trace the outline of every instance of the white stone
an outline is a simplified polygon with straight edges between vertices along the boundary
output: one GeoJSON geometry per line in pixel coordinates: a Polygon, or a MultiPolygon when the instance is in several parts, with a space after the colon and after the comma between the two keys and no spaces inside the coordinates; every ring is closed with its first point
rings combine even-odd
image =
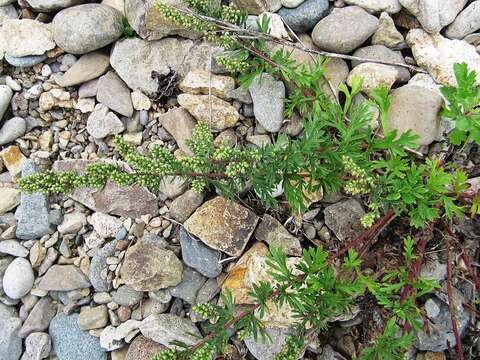
{"type": "Polygon", "coordinates": [[[287,8],[295,8],[302,4],[305,0],[281,0],[282,7],[283,6],[287,8]]]}
{"type": "Polygon", "coordinates": [[[361,7],[370,12],[377,13],[385,11],[391,14],[397,13],[401,10],[401,6],[399,0],[344,0],[346,4],[355,5],[361,7]]]}
{"type": "Polygon", "coordinates": [[[29,19],[8,19],[4,21],[3,25],[0,29],[0,39],[3,43],[2,47],[6,53],[12,56],[19,57],[33,55],[41,55],[55,47],[55,43],[50,29],[50,25],[42,23],[38,21],[29,19]]]}
{"type": "Polygon", "coordinates": [[[87,224],[87,222],[85,214],[77,211],[71,213],[65,214],[63,221],[58,227],[58,231],[62,234],[68,234],[77,233],[81,228],[87,224]]]}
{"type": "Polygon", "coordinates": [[[268,33],[272,36],[279,39],[290,39],[282,19],[278,14],[276,14],[268,12],[265,12],[259,15],[259,21],[264,21],[263,18],[266,17],[270,20],[269,21],[268,33]]]}
{"type": "Polygon", "coordinates": [[[80,98],[75,105],[75,107],[74,108],[82,112],[83,113],[88,113],[93,111],[95,106],[95,99],[93,98],[80,98]]]}
{"type": "Polygon", "coordinates": [[[389,91],[395,82],[398,77],[398,71],[394,66],[366,62],[368,63],[362,63],[355,67],[350,73],[347,79],[347,84],[351,87],[352,82],[355,77],[359,77],[363,79],[362,84],[362,91],[369,93],[383,84],[389,91]]]}
{"type": "Polygon", "coordinates": [[[0,121],[3,117],[10,104],[11,99],[13,95],[13,91],[12,90],[9,86],[5,85],[0,85],[0,121]]]}
{"type": "Polygon", "coordinates": [[[121,120],[103,104],[96,104],[94,111],[90,115],[87,120],[87,132],[95,138],[100,139],[110,135],[118,134],[125,130],[125,126],[121,120]]]}
{"type": "Polygon", "coordinates": [[[19,299],[29,293],[33,286],[34,280],[34,274],[31,265],[29,261],[23,258],[17,258],[10,263],[5,272],[3,279],[3,289],[6,295],[13,299],[19,299]]]}
{"type": "Polygon", "coordinates": [[[4,213],[9,211],[15,208],[20,202],[20,191],[16,189],[3,187],[4,188],[0,188],[0,215],[3,215],[4,213]]]}
{"type": "Polygon", "coordinates": [[[149,110],[151,106],[151,103],[149,98],[140,91],[136,90],[131,93],[131,97],[133,106],[134,109],[139,111],[142,110],[149,110]]]}
{"type": "Polygon", "coordinates": [[[125,338],[133,335],[139,332],[139,328],[142,323],[143,322],[131,319],[123,323],[117,327],[114,327],[110,325],[105,328],[101,333],[100,338],[100,343],[101,347],[109,351],[112,351],[120,348],[125,345],[125,338]]]}
{"type": "Polygon", "coordinates": [[[95,212],[91,217],[90,222],[96,232],[100,237],[105,238],[115,237],[118,232],[123,226],[123,222],[119,219],[113,216],[99,212],[95,212]]]}
{"type": "Polygon", "coordinates": [[[28,256],[29,252],[23,245],[21,245],[18,241],[10,239],[11,240],[4,240],[0,241],[0,253],[11,255],[17,257],[24,257],[28,256]]]}
{"type": "Polygon", "coordinates": [[[453,23],[449,25],[444,35],[449,38],[462,39],[466,36],[474,32],[480,28],[480,1],[474,1],[466,8],[459,14],[453,23]]]}

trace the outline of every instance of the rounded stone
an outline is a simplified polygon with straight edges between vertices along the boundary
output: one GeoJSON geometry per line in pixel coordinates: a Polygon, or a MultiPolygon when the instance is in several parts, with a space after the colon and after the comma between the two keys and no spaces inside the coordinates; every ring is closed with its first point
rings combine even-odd
{"type": "Polygon", "coordinates": [[[329,6],[328,0],[307,0],[299,5],[298,7],[290,8],[285,7],[279,10],[278,14],[282,17],[283,21],[296,32],[305,33],[310,31],[327,13],[329,6]]]}
{"type": "Polygon", "coordinates": [[[34,274],[31,265],[29,261],[23,258],[16,258],[7,268],[4,275],[3,280],[3,288],[6,295],[13,299],[19,299],[29,293],[33,286],[34,280],[34,274]]]}
{"type": "Polygon", "coordinates": [[[26,123],[24,119],[19,117],[14,117],[14,118],[7,120],[3,125],[0,130],[0,145],[4,145],[9,143],[24,135],[26,131],[26,123]]]}
{"type": "Polygon", "coordinates": [[[52,22],[52,28],[54,39],[58,46],[67,52],[75,54],[84,54],[99,49],[116,41],[123,34],[123,24],[121,12],[109,6],[98,4],[84,4],[65,9],[59,12],[54,18],[52,22]]]}

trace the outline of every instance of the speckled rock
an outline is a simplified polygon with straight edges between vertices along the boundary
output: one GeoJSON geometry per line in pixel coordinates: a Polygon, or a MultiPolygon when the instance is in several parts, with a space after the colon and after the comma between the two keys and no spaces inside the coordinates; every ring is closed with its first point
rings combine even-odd
{"type": "Polygon", "coordinates": [[[218,276],[222,270],[222,266],[219,262],[221,259],[221,253],[206,246],[201,242],[191,237],[184,229],[180,229],[180,242],[182,250],[182,258],[185,263],[199,272],[203,275],[212,278],[218,276]]]}
{"type": "Polygon", "coordinates": [[[276,12],[280,9],[282,5],[280,0],[234,0],[233,2],[238,8],[246,11],[250,14],[259,14],[266,11],[272,12],[276,12]]]}
{"type": "Polygon", "coordinates": [[[166,348],[166,347],[156,342],[146,338],[142,335],[139,335],[133,340],[128,349],[128,351],[124,360],[150,360],[152,356],[156,355],[162,350],[166,348]]]}
{"type": "Polygon", "coordinates": [[[232,256],[239,256],[243,251],[253,232],[258,221],[257,216],[248,209],[234,202],[229,202],[221,197],[217,197],[203,204],[184,224],[185,229],[197,237],[203,242],[210,247],[224,252],[232,256]]]}
{"type": "Polygon", "coordinates": [[[345,0],[345,4],[346,3],[350,5],[356,5],[363,8],[368,11],[373,13],[377,13],[385,11],[392,14],[400,12],[401,8],[402,8],[400,4],[399,0],[345,0]]]}
{"type": "Polygon", "coordinates": [[[76,265],[53,265],[42,278],[38,286],[41,289],[47,291],[68,291],[90,287],[91,285],[88,279],[76,265]]]}
{"type": "Polygon", "coordinates": [[[335,233],[336,236],[342,241],[347,241],[352,240],[364,230],[360,222],[361,217],[364,215],[364,211],[360,203],[354,199],[351,199],[333,204],[325,208],[324,214],[326,226],[335,233]]]}
{"type": "Polygon", "coordinates": [[[48,12],[69,7],[79,4],[83,2],[83,0],[26,0],[26,1],[30,7],[38,12],[48,12]]]}
{"type": "Polygon", "coordinates": [[[23,338],[34,332],[45,331],[49,326],[50,322],[57,312],[57,306],[53,302],[50,297],[44,297],[39,300],[32,309],[29,314],[27,318],[24,322],[19,332],[19,336],[23,338]]]}
{"type": "Polygon", "coordinates": [[[164,113],[159,115],[159,121],[162,126],[172,135],[180,149],[187,154],[191,155],[192,152],[185,142],[188,138],[189,140],[192,136],[193,130],[196,124],[194,119],[186,109],[180,108],[173,108],[164,113]]]}

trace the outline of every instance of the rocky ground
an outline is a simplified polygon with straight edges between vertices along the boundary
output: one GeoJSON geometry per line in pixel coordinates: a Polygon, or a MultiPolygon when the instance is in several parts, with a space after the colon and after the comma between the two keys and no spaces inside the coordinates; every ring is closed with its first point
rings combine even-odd
{"type": "MultiPolygon", "coordinates": [[[[0,360],[35,359],[85,360],[110,359],[146,360],[173,340],[195,343],[193,334],[202,335],[202,322],[190,309],[194,304],[216,300],[221,289],[230,289],[239,302],[248,303],[251,284],[265,277],[267,245],[283,244],[291,257],[300,255],[302,247],[321,244],[332,249],[361,232],[359,219],[364,212],[361,202],[334,194],[314,194],[311,209],[295,227],[282,209],[266,214],[250,192],[234,204],[212,194],[198,194],[189,189],[180,178],[166,180],[157,194],[136,186],[121,188],[111,182],[103,190],[81,189],[68,196],[46,197],[39,193],[19,194],[17,178],[48,169],[82,171],[91,161],[114,158],[113,135],[119,134],[143,153],[153,144],[164,144],[179,154],[191,151],[185,145],[197,120],[208,120],[218,143],[229,143],[233,146],[263,146],[281,131],[296,137],[302,130],[301,118],[283,119],[284,83],[267,77],[244,90],[211,59],[221,50],[199,40],[196,35],[165,22],[155,11],[152,0],[104,0],[102,4],[71,0],[0,0],[0,141],[1,149],[0,200],[0,360]],[[160,103],[158,78],[174,70],[179,76],[178,92],[160,103]],[[124,15],[136,33],[136,37],[124,38],[124,15]],[[212,95],[212,122],[209,115],[209,87],[212,95]]],[[[276,36],[289,37],[279,17],[310,47],[359,57],[421,66],[427,72],[415,74],[404,68],[368,62],[331,59],[325,72],[336,93],[340,82],[350,83],[354,75],[364,78],[364,94],[381,83],[392,89],[391,127],[415,130],[421,137],[422,152],[435,154],[445,148],[444,132],[451,126],[438,115],[444,102],[438,86],[455,83],[452,64],[463,61],[480,74],[480,1],[456,0],[429,1],[425,0],[237,0],[237,4],[252,15],[248,22],[255,27],[255,14],[273,12],[270,32],[276,36]]],[[[383,326],[382,314],[364,298],[351,316],[333,323],[330,332],[307,347],[306,357],[324,360],[349,358],[383,326]]],[[[428,297],[423,308],[436,329],[420,334],[408,359],[444,359],[449,344],[455,344],[444,290],[428,297]]],[[[274,343],[266,344],[249,339],[232,349],[231,358],[247,357],[268,360],[281,348],[293,319],[280,312],[267,314],[266,322],[274,343]]],[[[456,280],[457,314],[469,359],[480,358],[475,334],[479,328],[472,305],[475,295],[470,281],[456,280]]],[[[393,230],[379,238],[370,265],[374,272],[395,263],[398,234],[393,230]]],[[[446,275],[445,252],[435,248],[430,251],[423,275],[444,282],[446,275]]],[[[467,146],[457,160],[471,169],[471,173],[480,176],[480,155],[477,148],[467,146]]],[[[475,251],[480,233],[477,223],[460,227],[465,243],[475,251]]],[[[294,51],[296,61],[311,61],[305,53],[294,51]]],[[[358,94],[356,103],[367,98],[358,94]]],[[[471,182],[480,186],[479,177],[471,182]]]]}

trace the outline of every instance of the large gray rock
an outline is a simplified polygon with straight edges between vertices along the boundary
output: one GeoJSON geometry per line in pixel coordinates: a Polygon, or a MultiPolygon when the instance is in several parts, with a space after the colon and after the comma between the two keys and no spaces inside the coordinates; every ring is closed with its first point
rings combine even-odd
{"type": "Polygon", "coordinates": [[[111,135],[119,134],[125,130],[125,126],[123,122],[119,119],[117,115],[110,111],[109,111],[108,107],[100,103],[95,106],[94,111],[92,111],[87,120],[87,124],[86,128],[88,133],[92,136],[97,139],[101,139],[111,135]]]}
{"type": "Polygon", "coordinates": [[[53,265],[42,278],[38,286],[41,289],[47,291],[68,291],[90,287],[90,283],[88,279],[79,268],[74,265],[53,265]]]}
{"type": "Polygon", "coordinates": [[[361,217],[364,215],[364,211],[360,203],[354,199],[350,199],[348,200],[336,203],[325,208],[324,213],[325,225],[342,241],[348,241],[352,240],[364,230],[360,222],[361,217]]]}
{"type": "Polygon", "coordinates": [[[14,117],[4,122],[4,123],[0,130],[0,145],[4,145],[9,143],[24,135],[26,131],[26,123],[24,119],[19,117],[14,117]]]}
{"type": "Polygon", "coordinates": [[[249,88],[253,101],[254,113],[256,119],[268,132],[278,132],[282,125],[284,117],[283,118],[285,91],[285,87],[282,81],[275,80],[270,74],[262,73],[255,78],[250,85],[249,88]]]}
{"type": "Polygon", "coordinates": [[[439,137],[440,122],[439,113],[443,104],[443,98],[435,92],[420,86],[410,85],[406,85],[397,89],[392,93],[388,124],[390,129],[397,129],[400,134],[408,130],[420,136],[418,141],[418,145],[428,145],[434,141],[439,137]]]}
{"type": "Polygon", "coordinates": [[[13,92],[9,86],[5,85],[0,85],[0,121],[3,117],[3,116],[9,107],[10,105],[10,100],[12,99],[13,93],[13,92]]]}
{"type": "Polygon", "coordinates": [[[187,220],[190,215],[203,203],[204,195],[193,190],[188,190],[184,193],[173,200],[171,204],[169,209],[171,217],[176,220],[182,223],[187,220]]]}
{"type": "Polygon", "coordinates": [[[18,332],[21,326],[22,322],[20,318],[14,317],[4,318],[0,318],[0,352],[1,356],[7,360],[18,360],[22,353],[22,343],[21,339],[18,335],[18,332]]]}
{"type": "Polygon", "coordinates": [[[109,56],[101,52],[93,52],[84,55],[60,77],[55,78],[56,81],[60,86],[65,87],[77,85],[86,82],[90,80],[95,79],[105,73],[109,66],[109,56]]]}
{"type": "Polygon", "coordinates": [[[303,33],[308,32],[313,29],[318,22],[325,16],[327,15],[329,4],[328,0],[308,0],[294,8],[281,8],[278,13],[286,24],[291,27],[293,31],[303,33]]]}
{"type": "MultiPolygon", "coordinates": [[[[33,194],[21,193],[21,202],[15,213],[15,217],[17,220],[17,224],[16,235],[18,239],[27,240],[37,239],[45,235],[53,232],[50,222],[49,215],[49,207],[47,199],[43,193],[38,192],[33,194]]],[[[23,177],[31,175],[37,172],[37,168],[33,160],[27,160],[23,162],[22,171],[22,175],[23,177]]]]}
{"type": "Polygon", "coordinates": [[[32,55],[41,55],[55,47],[55,44],[51,30],[50,25],[45,24],[35,20],[27,19],[23,19],[19,20],[15,19],[8,19],[4,21],[3,25],[0,29],[0,38],[3,50],[11,56],[20,57],[32,55]]]}
{"type": "Polygon", "coordinates": [[[215,57],[220,49],[214,47],[211,55],[211,45],[203,42],[199,43],[195,43],[190,40],[171,38],[166,38],[161,40],[148,42],[139,38],[127,38],[117,42],[113,48],[110,60],[112,66],[125,83],[133,90],[138,89],[147,94],[154,94],[158,89],[158,80],[152,78],[152,70],[162,75],[168,74],[170,70],[177,71],[182,78],[188,71],[194,69],[208,69],[212,63],[212,57],[215,57]]]}
{"type": "Polygon", "coordinates": [[[453,23],[448,26],[445,32],[445,36],[449,38],[456,39],[462,39],[466,36],[480,29],[480,2],[474,1],[459,14],[456,18],[453,23]]]}
{"type": "Polygon", "coordinates": [[[48,329],[50,322],[57,312],[57,308],[49,297],[43,297],[37,302],[30,312],[27,318],[24,322],[19,332],[19,336],[22,338],[28,337],[27,336],[32,333],[42,331],[48,329]]]}
{"type": "Polygon", "coordinates": [[[84,4],[65,9],[56,14],[52,22],[52,28],[54,40],[58,46],[67,52],[75,54],[84,54],[101,48],[112,43],[122,35],[123,31],[123,25],[122,14],[117,10],[109,6],[98,4],[84,4]]]}
{"type": "Polygon", "coordinates": [[[58,313],[51,321],[49,329],[49,333],[52,339],[53,349],[60,360],[83,360],[87,359],[92,360],[107,360],[107,353],[100,347],[100,343],[98,338],[91,335],[87,332],[80,329],[77,322],[79,314],[73,314],[68,316],[62,313],[58,313]]]}
{"type": "Polygon", "coordinates": [[[33,270],[29,261],[23,258],[15,258],[8,266],[3,277],[3,289],[6,295],[13,299],[19,299],[29,293],[33,286],[34,278],[33,270]]]}
{"type": "Polygon", "coordinates": [[[114,71],[110,71],[101,77],[98,82],[97,93],[97,100],[110,109],[118,113],[127,117],[131,117],[133,113],[133,108],[129,89],[127,87],[114,71]]]}
{"type": "Polygon", "coordinates": [[[6,19],[15,19],[19,16],[18,15],[17,11],[13,5],[7,5],[3,6],[0,6],[0,27],[6,19]]]}
{"type": "Polygon", "coordinates": [[[174,297],[179,298],[192,305],[195,305],[195,301],[199,290],[203,285],[206,281],[206,278],[199,273],[190,268],[186,267],[183,269],[182,280],[178,285],[169,288],[170,294],[174,297]]]}
{"type": "Polygon", "coordinates": [[[83,0],[25,0],[31,8],[37,11],[42,12],[48,12],[56,10],[61,9],[67,8],[78,4],[82,4],[83,0]]]}
{"type": "Polygon", "coordinates": [[[140,326],[140,330],[143,336],[167,347],[177,349],[178,347],[170,343],[173,341],[181,341],[188,345],[193,345],[201,338],[201,334],[195,325],[188,319],[179,317],[173,314],[153,314],[143,320],[140,326]]]}
{"type": "Polygon", "coordinates": [[[313,42],[319,47],[324,50],[347,54],[365,42],[377,29],[379,21],[376,17],[368,13],[362,8],[355,6],[349,6],[344,8],[336,9],[329,15],[324,18],[317,24],[313,30],[312,35],[313,42]]]}
{"type": "Polygon", "coordinates": [[[219,262],[221,259],[221,253],[208,247],[201,242],[192,237],[182,228],[180,231],[180,242],[182,250],[182,258],[185,263],[199,272],[203,275],[212,278],[218,276],[222,270],[222,266],[219,262]]]}
{"type": "Polygon", "coordinates": [[[187,146],[185,141],[192,138],[193,130],[196,124],[194,119],[189,112],[182,108],[175,108],[168,110],[165,114],[160,114],[158,118],[160,123],[173,137],[177,143],[178,147],[186,154],[192,155],[192,152],[188,146],[187,146]]]}

